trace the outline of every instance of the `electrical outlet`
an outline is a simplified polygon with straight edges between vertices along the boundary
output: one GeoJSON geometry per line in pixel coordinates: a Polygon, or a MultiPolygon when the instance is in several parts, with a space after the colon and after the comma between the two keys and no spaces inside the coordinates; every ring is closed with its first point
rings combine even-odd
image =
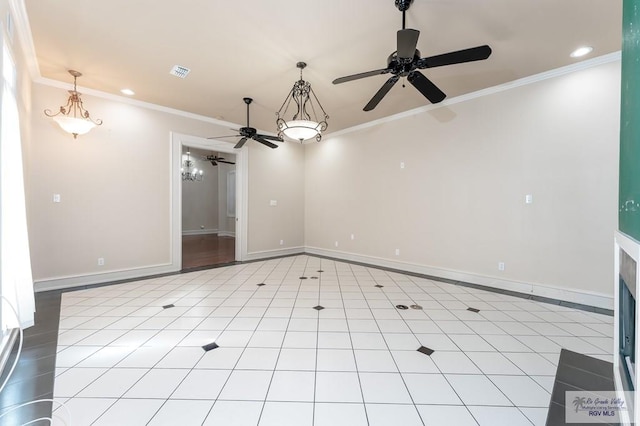
{"type": "Polygon", "coordinates": [[[335,241],[334,245],[335,243],[335,247],[338,247],[339,245],[338,241],[335,241]]]}
{"type": "Polygon", "coordinates": [[[53,202],[56,203],[60,203],[61,201],[61,195],[59,194],[53,194],[53,202]]]}
{"type": "Polygon", "coordinates": [[[353,234],[351,234],[350,237],[351,240],[355,240],[355,235],[353,234]]]}
{"type": "Polygon", "coordinates": [[[404,162],[400,162],[400,168],[403,169],[405,168],[405,164],[404,162]]]}
{"type": "Polygon", "coordinates": [[[281,238],[280,243],[281,246],[284,245],[284,239],[283,241],[281,238]]]}
{"type": "Polygon", "coordinates": [[[395,255],[398,256],[400,255],[400,249],[396,248],[395,251],[395,255]]]}
{"type": "Polygon", "coordinates": [[[205,226],[204,225],[200,225],[200,229],[203,230],[205,229],[205,226]]]}
{"type": "Polygon", "coordinates": [[[532,204],[533,202],[533,196],[532,194],[529,194],[525,195],[525,203],[528,204],[532,204]]]}
{"type": "Polygon", "coordinates": [[[270,204],[268,204],[272,207],[274,207],[278,205],[278,204],[277,200],[270,200],[270,204]]]}
{"type": "Polygon", "coordinates": [[[505,269],[505,263],[503,262],[499,262],[498,265],[498,270],[500,271],[504,271],[505,269]]]}
{"type": "Polygon", "coordinates": [[[97,262],[98,266],[104,266],[105,262],[105,259],[103,258],[98,258],[97,262]]]}

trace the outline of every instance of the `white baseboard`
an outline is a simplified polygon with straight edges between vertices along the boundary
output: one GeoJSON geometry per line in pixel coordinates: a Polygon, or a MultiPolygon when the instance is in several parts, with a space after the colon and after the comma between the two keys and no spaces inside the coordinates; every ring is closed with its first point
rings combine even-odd
{"type": "MultiPolygon", "coordinates": [[[[3,373],[8,361],[11,357],[12,350],[16,341],[19,338],[20,334],[19,328],[12,328],[4,331],[4,332],[0,340],[0,374],[3,373]]],[[[22,327],[27,329],[27,326],[22,327]]],[[[32,326],[32,324],[28,326],[32,326]]]]}
{"type": "Polygon", "coordinates": [[[218,236],[234,237],[235,239],[235,232],[229,231],[219,231],[218,234],[218,236]]]}
{"type": "Polygon", "coordinates": [[[175,272],[179,272],[171,264],[153,265],[152,266],[120,270],[105,271],[100,273],[79,275],[60,277],[34,281],[34,287],[37,292],[78,287],[82,286],[136,278],[142,278],[155,275],[175,272]]]}
{"type": "Polygon", "coordinates": [[[196,230],[183,230],[182,233],[183,236],[192,235],[197,235],[214,234],[218,234],[218,229],[198,229],[196,230]]]}
{"type": "Polygon", "coordinates": [[[247,253],[247,254],[243,261],[248,261],[265,259],[282,256],[287,256],[291,255],[302,254],[305,252],[305,248],[301,246],[297,247],[293,247],[282,249],[269,250],[253,252],[247,253]]]}
{"type": "Polygon", "coordinates": [[[526,294],[530,294],[569,302],[582,304],[607,309],[613,309],[614,303],[613,295],[558,287],[533,283],[528,283],[508,280],[476,274],[451,270],[423,265],[339,251],[314,247],[305,247],[305,253],[335,258],[343,260],[357,262],[399,270],[470,283],[498,289],[508,290],[526,294]]]}
{"type": "MultiPolygon", "coordinates": [[[[249,252],[243,260],[248,261],[267,259],[282,256],[287,256],[306,253],[377,266],[475,284],[497,289],[508,290],[526,294],[530,294],[559,300],[607,309],[614,309],[614,300],[613,296],[600,293],[557,287],[535,283],[520,282],[465,272],[457,271],[400,261],[321,248],[299,246],[288,248],[249,252]]],[[[82,286],[136,278],[142,278],[155,275],[180,271],[170,264],[157,265],[123,270],[106,271],[101,273],[59,277],[34,281],[35,292],[37,292],[82,286]]]]}

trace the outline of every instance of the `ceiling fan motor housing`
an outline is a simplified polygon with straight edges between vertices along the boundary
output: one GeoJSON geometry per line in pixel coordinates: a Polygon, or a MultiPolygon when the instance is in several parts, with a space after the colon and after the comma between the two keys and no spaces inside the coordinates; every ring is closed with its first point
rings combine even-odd
{"type": "Polygon", "coordinates": [[[249,127],[243,127],[239,129],[239,131],[240,135],[244,137],[248,137],[250,138],[256,135],[257,131],[255,128],[249,127]]]}
{"type": "Polygon", "coordinates": [[[415,62],[420,59],[420,51],[416,49],[414,56],[411,60],[403,59],[397,57],[397,52],[393,52],[387,59],[387,68],[390,69],[392,74],[397,75],[403,77],[407,77],[408,73],[416,69],[417,67],[415,62]]]}
{"type": "Polygon", "coordinates": [[[413,1],[414,0],[395,0],[395,6],[402,12],[408,10],[413,1]]]}

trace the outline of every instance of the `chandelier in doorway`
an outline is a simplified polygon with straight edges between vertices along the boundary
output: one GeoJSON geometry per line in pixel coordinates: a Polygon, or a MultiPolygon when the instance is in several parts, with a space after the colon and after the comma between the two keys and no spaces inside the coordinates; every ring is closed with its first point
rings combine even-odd
{"type": "Polygon", "coordinates": [[[199,182],[203,180],[203,169],[198,170],[195,166],[195,162],[190,159],[190,151],[186,151],[187,159],[183,161],[181,169],[182,181],[190,181],[199,182]]]}

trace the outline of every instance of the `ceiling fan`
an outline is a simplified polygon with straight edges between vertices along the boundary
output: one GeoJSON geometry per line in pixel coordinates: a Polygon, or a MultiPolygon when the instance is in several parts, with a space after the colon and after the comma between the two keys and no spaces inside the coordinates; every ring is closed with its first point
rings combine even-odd
{"type": "Polygon", "coordinates": [[[210,137],[206,139],[215,139],[231,137],[242,137],[234,147],[234,148],[239,149],[246,143],[248,139],[252,139],[262,144],[274,149],[279,146],[269,141],[273,141],[284,142],[281,137],[259,134],[255,128],[249,126],[249,106],[254,99],[246,97],[243,99],[247,106],[247,125],[237,130],[239,134],[230,136],[210,137]]]}
{"type": "Polygon", "coordinates": [[[223,157],[219,157],[216,155],[209,155],[205,157],[207,161],[211,161],[212,166],[217,166],[219,162],[220,163],[230,164],[234,165],[235,163],[236,162],[226,161],[223,157]]]}
{"type": "Polygon", "coordinates": [[[492,51],[488,45],[484,45],[462,50],[454,51],[430,57],[420,58],[420,51],[416,49],[420,31],[405,28],[405,15],[413,0],[395,0],[395,5],[402,13],[402,29],[397,32],[397,50],[387,57],[387,67],[382,69],[342,77],[334,80],[332,84],[338,84],[371,76],[391,73],[392,75],[383,85],[362,110],[367,111],[373,110],[401,77],[405,77],[416,89],[432,103],[440,103],[447,95],[418,70],[487,59],[492,51]]]}

